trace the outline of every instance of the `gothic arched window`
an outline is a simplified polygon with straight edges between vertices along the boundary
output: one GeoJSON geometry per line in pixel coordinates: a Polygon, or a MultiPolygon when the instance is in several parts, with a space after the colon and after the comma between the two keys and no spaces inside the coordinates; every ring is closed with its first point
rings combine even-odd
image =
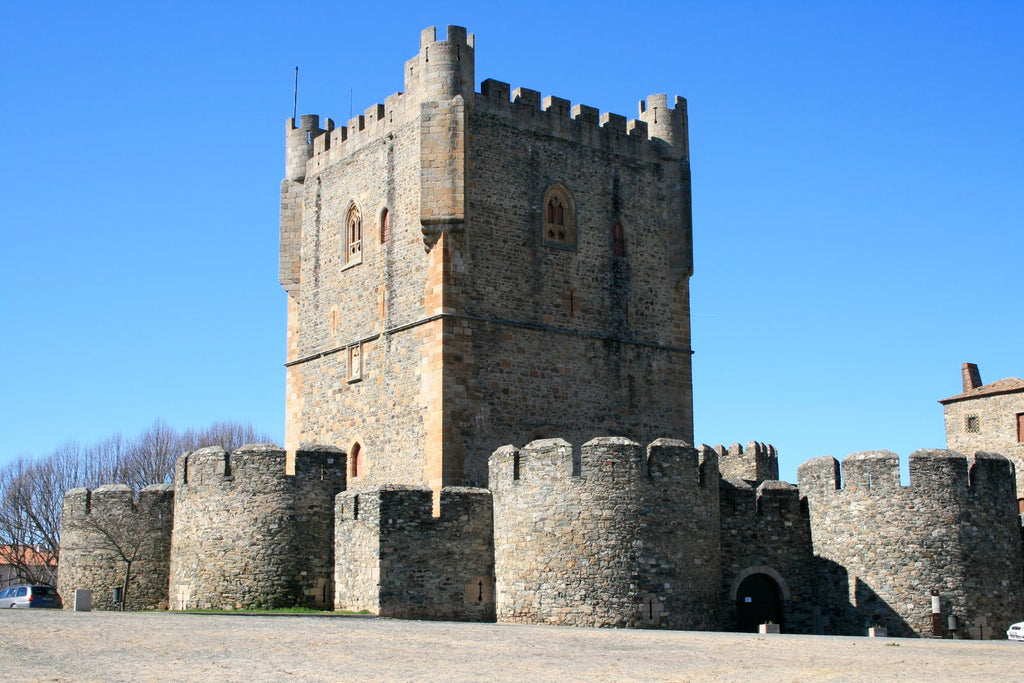
{"type": "Polygon", "coordinates": [[[346,215],[344,230],[345,256],[345,265],[361,263],[362,227],[361,213],[355,203],[351,203],[346,215]]]}
{"type": "Polygon", "coordinates": [[[575,208],[571,196],[566,188],[560,184],[553,184],[545,193],[542,210],[543,214],[543,231],[544,241],[548,244],[572,247],[576,245],[575,222],[575,208]]]}

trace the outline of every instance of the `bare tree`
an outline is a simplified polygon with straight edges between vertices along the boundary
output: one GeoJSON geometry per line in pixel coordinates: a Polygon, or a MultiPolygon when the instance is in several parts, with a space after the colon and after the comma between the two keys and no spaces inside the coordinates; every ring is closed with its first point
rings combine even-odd
{"type": "Polygon", "coordinates": [[[32,463],[22,458],[0,472],[0,556],[0,564],[6,565],[7,582],[52,583],[53,568],[50,563],[56,561],[52,543],[59,533],[59,529],[50,528],[46,515],[35,496],[36,467],[32,463]]]}
{"type": "Polygon", "coordinates": [[[130,442],[121,460],[117,479],[111,480],[131,486],[136,489],[140,489],[150,484],[170,482],[173,475],[174,463],[185,450],[180,434],[158,419],[140,435],[130,442]]]}
{"type": "Polygon", "coordinates": [[[42,458],[21,457],[0,467],[0,564],[7,564],[21,581],[37,582],[41,571],[31,565],[32,554],[23,549],[30,548],[44,556],[59,560],[61,510],[65,491],[79,487],[94,488],[103,484],[120,483],[139,490],[150,484],[171,482],[175,462],[180,455],[206,445],[220,445],[230,451],[248,443],[270,442],[272,438],[254,429],[252,425],[232,422],[216,422],[202,430],[176,431],[161,420],[157,420],[135,439],[126,439],[119,433],[87,447],[73,441],[64,443],[42,458]]]}
{"type": "MultiPolygon", "coordinates": [[[[67,549],[69,553],[85,553],[123,564],[119,609],[124,610],[129,601],[134,569],[137,563],[150,562],[150,567],[167,565],[161,559],[169,555],[173,498],[168,494],[171,485],[151,486],[142,490],[136,499],[134,490],[124,485],[107,485],[96,489],[92,495],[94,503],[85,515],[76,515],[65,522],[78,528],[65,530],[69,539],[74,539],[67,549]]],[[[163,576],[162,584],[165,591],[167,578],[163,576]]],[[[137,607],[148,606],[143,600],[137,607]]]]}

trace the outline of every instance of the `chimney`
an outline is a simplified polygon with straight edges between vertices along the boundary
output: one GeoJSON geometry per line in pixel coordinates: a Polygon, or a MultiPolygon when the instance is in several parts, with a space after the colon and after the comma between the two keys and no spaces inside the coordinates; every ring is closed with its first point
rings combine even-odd
{"type": "Polygon", "coordinates": [[[971,363],[964,363],[962,367],[962,371],[963,391],[965,392],[982,386],[979,370],[977,364],[971,363]]]}

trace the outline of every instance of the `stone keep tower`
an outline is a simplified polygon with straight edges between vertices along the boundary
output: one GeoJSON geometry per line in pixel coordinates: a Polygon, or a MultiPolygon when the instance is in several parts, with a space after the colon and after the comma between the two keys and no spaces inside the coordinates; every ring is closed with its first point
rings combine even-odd
{"type": "Polygon", "coordinates": [[[419,53],[405,64],[405,89],[339,127],[314,115],[287,122],[286,177],[282,184],[280,280],[288,295],[286,450],[292,455],[301,442],[332,444],[347,450],[351,489],[387,483],[430,486],[481,485],[487,481],[487,457],[501,445],[557,436],[581,444],[598,435],[619,434],[644,443],[665,435],[693,441],[689,306],[692,247],[686,102],[656,94],[641,103],[638,121],[556,98],[488,79],[474,92],[474,35],[451,25],[442,41],[432,27],[422,32],[419,53]]]}

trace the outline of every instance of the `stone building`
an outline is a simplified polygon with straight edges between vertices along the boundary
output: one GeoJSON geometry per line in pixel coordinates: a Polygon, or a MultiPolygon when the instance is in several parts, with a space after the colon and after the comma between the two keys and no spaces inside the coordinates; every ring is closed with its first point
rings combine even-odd
{"type": "Polygon", "coordinates": [[[611,433],[646,442],[668,434],[693,441],[688,295],[692,271],[686,101],[655,94],[642,103],[633,121],[559,98],[487,79],[475,93],[475,36],[451,25],[444,40],[431,28],[422,32],[419,53],[405,64],[405,88],[341,126],[312,115],[287,123],[287,174],[282,186],[280,279],[289,297],[286,446],[290,453],[303,441],[337,444],[350,453],[350,487],[393,483],[440,487],[487,484],[487,454],[505,444],[555,436],[579,443],[611,433]]]}
{"type": "MultiPolygon", "coordinates": [[[[902,636],[933,634],[932,595],[936,594],[945,634],[987,636],[1024,614],[1024,554],[1014,502],[1014,464],[982,443],[949,444],[968,452],[920,451],[910,457],[910,486],[900,486],[897,456],[882,452],[812,460],[801,467],[799,487],[778,480],[778,455],[771,445],[693,446],[688,285],[692,267],[686,101],[656,94],[641,102],[636,121],[489,79],[475,92],[474,36],[450,25],[445,40],[428,28],[405,68],[405,89],[342,126],[308,115],[286,126],[286,177],[282,184],[280,280],[288,295],[286,445],[197,450],[178,461],[164,603],[174,608],[302,605],[399,617],[628,627],[750,630],[770,621],[791,632],[856,634],[875,624],[902,636]]],[[[107,581],[102,571],[79,572],[89,556],[69,554],[65,587],[107,581]]],[[[73,519],[81,494],[68,493],[66,519],[73,519]]]]}
{"type": "Polygon", "coordinates": [[[938,401],[943,407],[947,447],[965,453],[979,451],[997,452],[1004,455],[1014,462],[1016,469],[1016,495],[1020,503],[1020,512],[1024,514],[1024,380],[1017,378],[1005,378],[989,384],[982,384],[978,365],[966,362],[962,368],[963,393],[938,401]]]}

